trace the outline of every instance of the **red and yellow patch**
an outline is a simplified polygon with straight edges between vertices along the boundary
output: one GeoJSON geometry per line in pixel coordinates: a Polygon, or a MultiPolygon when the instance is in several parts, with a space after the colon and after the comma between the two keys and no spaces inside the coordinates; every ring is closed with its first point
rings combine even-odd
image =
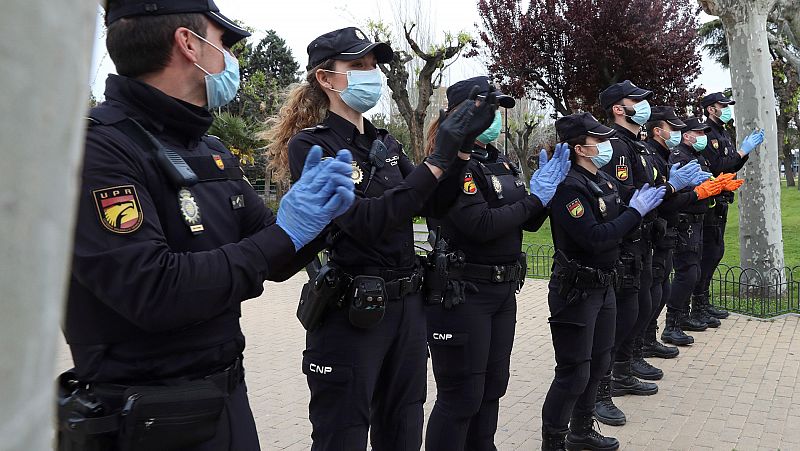
{"type": "Polygon", "coordinates": [[[712,145],[715,150],[717,150],[719,147],[719,143],[717,139],[712,139],[711,142],[712,145]]]}
{"type": "Polygon", "coordinates": [[[101,223],[104,227],[113,232],[122,234],[131,233],[137,230],[143,222],[143,214],[139,200],[134,186],[130,185],[119,186],[101,189],[93,191],[93,196],[95,200],[98,214],[101,223]]]}
{"type": "Polygon", "coordinates": [[[566,207],[571,216],[575,218],[581,218],[584,213],[584,208],[580,200],[576,198],[576,199],[570,202],[566,207]]]}
{"type": "Polygon", "coordinates": [[[477,193],[477,187],[471,173],[467,172],[464,177],[462,190],[466,194],[472,195],[477,193]]]}
{"type": "Polygon", "coordinates": [[[627,165],[617,165],[616,168],[616,176],[618,180],[623,181],[627,180],[629,176],[629,171],[627,165]]]}
{"type": "Polygon", "coordinates": [[[221,156],[217,155],[214,155],[212,156],[217,166],[220,170],[224,170],[225,168],[225,166],[221,156]]]}

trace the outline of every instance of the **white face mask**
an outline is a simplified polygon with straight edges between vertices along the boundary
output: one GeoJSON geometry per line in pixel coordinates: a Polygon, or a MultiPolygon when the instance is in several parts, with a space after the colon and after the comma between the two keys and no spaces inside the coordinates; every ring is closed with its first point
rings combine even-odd
{"type": "Polygon", "coordinates": [[[240,78],[240,74],[238,60],[228,52],[218,47],[204,38],[189,30],[194,35],[223,54],[225,66],[222,72],[212,74],[196,63],[194,65],[206,74],[205,79],[207,98],[207,107],[210,109],[221,107],[229,103],[235,98],[239,88],[240,78]]]}

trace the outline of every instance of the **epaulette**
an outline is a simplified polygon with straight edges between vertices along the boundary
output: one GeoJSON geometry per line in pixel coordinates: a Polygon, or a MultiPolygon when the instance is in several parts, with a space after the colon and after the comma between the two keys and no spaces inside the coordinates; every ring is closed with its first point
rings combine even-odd
{"type": "Polygon", "coordinates": [[[327,125],[319,124],[318,125],[302,129],[301,131],[305,131],[314,133],[318,131],[330,129],[327,125]]]}

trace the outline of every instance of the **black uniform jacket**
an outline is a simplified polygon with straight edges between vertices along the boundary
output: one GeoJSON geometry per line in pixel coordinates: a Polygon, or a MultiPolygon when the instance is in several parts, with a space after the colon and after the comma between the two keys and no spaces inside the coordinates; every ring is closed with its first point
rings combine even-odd
{"type": "Polygon", "coordinates": [[[231,363],[242,351],[245,343],[239,326],[240,302],[262,294],[264,279],[280,280],[288,277],[302,267],[315,251],[311,246],[297,254],[289,237],[275,222],[275,217],[241,174],[238,162],[219,140],[205,133],[213,121],[208,111],[176,99],[144,83],[112,74],[107,81],[106,101],[89,114],[93,119],[87,134],[65,325],[64,330],[79,376],[89,381],[145,381],[177,376],[205,375],[231,363]],[[164,146],[177,152],[200,176],[201,182],[185,191],[169,180],[156,162],[152,151],[116,127],[128,117],[134,118],[164,146]],[[194,234],[189,225],[202,225],[202,233],[194,234]]]}
{"type": "Polygon", "coordinates": [[[352,123],[331,111],[322,124],[301,131],[289,141],[289,162],[292,181],[299,178],[307,154],[313,145],[321,146],[326,156],[335,156],[340,149],[350,149],[354,162],[354,181],[356,185],[356,200],[349,210],[333,222],[338,228],[332,254],[333,261],[354,273],[385,269],[402,272],[413,269],[416,261],[412,218],[417,215],[439,217],[445,214],[459,193],[462,172],[467,162],[458,157],[439,181],[425,164],[415,167],[405,154],[401,144],[385,130],[376,128],[364,118],[364,134],[360,133],[352,123]],[[373,167],[370,163],[369,153],[375,139],[382,140],[388,151],[382,168],[377,168],[370,178],[373,167]]]}
{"type": "Polygon", "coordinates": [[[642,219],[639,212],[622,204],[615,180],[601,170],[594,174],[574,163],[566,178],[558,188],[550,206],[551,231],[555,248],[564,252],[569,259],[573,259],[582,265],[602,269],[611,269],[619,258],[620,244],[624,236],[637,227],[642,219]]]}
{"type": "Polygon", "coordinates": [[[457,200],[443,220],[439,221],[434,218],[427,218],[429,230],[441,225],[443,235],[451,250],[459,249],[463,251],[468,262],[483,264],[512,264],[516,262],[521,251],[522,241],[522,230],[537,231],[547,217],[547,211],[537,196],[528,194],[518,168],[489,144],[483,153],[474,153],[463,175],[461,186],[457,200]]]}
{"type": "MultiPolygon", "coordinates": [[[[703,171],[709,171],[708,162],[702,152],[697,152],[694,148],[681,143],[672,150],[668,162],[670,166],[679,163],[683,166],[691,161],[696,159],[700,165],[703,171]]],[[[689,203],[680,209],[680,213],[699,214],[705,213],[709,207],[714,205],[714,199],[710,198],[689,203]]],[[[694,188],[685,188],[681,193],[686,193],[693,192],[694,188]]]]}
{"type": "Polygon", "coordinates": [[[677,224],[677,214],[689,205],[697,201],[697,196],[693,189],[689,190],[684,190],[675,192],[667,182],[669,179],[669,171],[672,165],[669,164],[670,152],[667,148],[657,141],[651,138],[646,141],[645,143],[651,151],[654,157],[653,160],[657,172],[662,179],[662,183],[667,183],[668,189],[662,203],[657,209],[658,216],[666,220],[671,227],[677,224]]]}
{"type": "Polygon", "coordinates": [[[722,172],[729,173],[738,172],[748,160],[749,156],[741,157],[734,146],[728,133],[721,124],[707,117],[705,124],[712,128],[706,134],[708,141],[707,147],[703,150],[702,154],[707,158],[710,171],[714,176],[719,176],[722,172]]]}

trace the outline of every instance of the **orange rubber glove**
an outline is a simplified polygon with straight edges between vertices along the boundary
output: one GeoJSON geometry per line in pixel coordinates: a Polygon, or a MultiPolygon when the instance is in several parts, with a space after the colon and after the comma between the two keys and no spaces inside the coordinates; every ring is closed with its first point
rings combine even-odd
{"type": "Polygon", "coordinates": [[[723,183],[723,185],[727,184],[727,182],[733,180],[736,174],[732,173],[721,173],[717,178],[716,176],[716,180],[724,182],[723,183]]]}
{"type": "Polygon", "coordinates": [[[694,190],[698,198],[698,200],[702,200],[717,195],[722,191],[723,187],[726,182],[725,180],[722,181],[718,178],[714,180],[709,179],[697,186],[694,190]]]}
{"type": "Polygon", "coordinates": [[[734,179],[726,182],[723,188],[724,191],[727,191],[732,192],[738,189],[744,183],[744,179],[734,179]]]}

